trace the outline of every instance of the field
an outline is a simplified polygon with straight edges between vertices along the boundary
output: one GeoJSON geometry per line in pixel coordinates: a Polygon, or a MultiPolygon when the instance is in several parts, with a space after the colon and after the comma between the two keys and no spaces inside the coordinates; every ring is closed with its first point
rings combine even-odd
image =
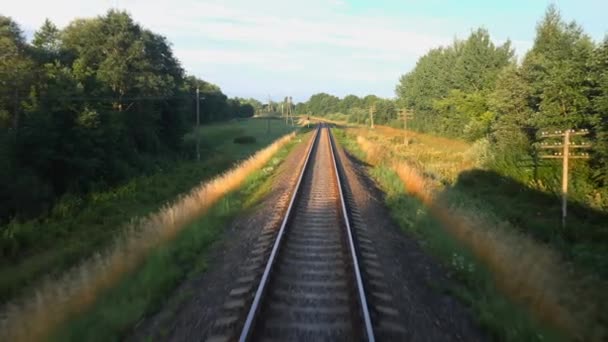
{"type": "MultiPolygon", "coordinates": [[[[65,196],[52,210],[48,216],[25,222],[13,222],[2,228],[3,234],[0,238],[0,285],[0,302],[4,303],[11,299],[28,292],[44,279],[56,277],[76,263],[108,245],[131,221],[155,211],[201,182],[218,174],[293,129],[279,120],[272,120],[269,133],[266,120],[250,119],[202,126],[199,132],[201,139],[201,161],[167,161],[158,165],[158,171],[153,174],[135,178],[124,184],[108,190],[92,193],[84,197],[65,196]],[[247,144],[234,144],[233,139],[245,135],[254,137],[257,141],[247,144]]],[[[191,136],[185,138],[186,144],[190,144],[191,136]]]]}
{"type": "Polygon", "coordinates": [[[294,128],[286,124],[281,119],[275,118],[268,119],[262,118],[253,118],[244,120],[235,120],[228,122],[201,126],[201,128],[196,132],[186,135],[184,139],[186,144],[193,146],[197,135],[200,140],[202,151],[214,151],[219,154],[225,155],[234,160],[241,160],[260,148],[269,144],[279,137],[292,131],[294,128]],[[255,138],[255,143],[235,144],[234,139],[241,137],[251,137],[255,138]]]}
{"type": "MultiPolygon", "coordinates": [[[[340,133],[341,141],[353,153],[370,164],[369,172],[386,194],[385,200],[395,219],[405,231],[419,237],[423,246],[443,261],[463,284],[461,288],[444,290],[455,294],[474,309],[481,324],[495,338],[503,340],[601,339],[605,334],[605,315],[601,309],[607,298],[599,289],[605,288],[605,254],[601,254],[600,242],[593,243],[587,240],[564,240],[559,229],[559,199],[550,194],[542,193],[499,175],[483,167],[485,163],[483,148],[460,141],[442,138],[379,126],[374,130],[352,127],[340,133]],[[583,255],[577,254],[580,247],[590,245],[583,255]]],[[[572,219],[578,229],[600,233],[605,214],[587,210],[574,213],[572,219]]]]}

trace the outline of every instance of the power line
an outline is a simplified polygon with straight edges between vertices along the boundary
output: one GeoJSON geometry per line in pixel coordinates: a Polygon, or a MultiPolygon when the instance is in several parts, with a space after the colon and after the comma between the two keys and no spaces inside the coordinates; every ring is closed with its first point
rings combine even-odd
{"type": "MultiPolygon", "coordinates": [[[[110,102],[119,100],[124,102],[129,101],[159,100],[173,100],[177,99],[190,100],[195,101],[196,97],[189,95],[158,96],[149,96],[127,97],[118,98],[118,97],[87,96],[86,97],[82,96],[73,97],[65,96],[37,95],[35,99],[42,100],[46,100],[53,99],[57,100],[80,101],[105,101],[110,102]]],[[[201,92],[202,94],[206,93],[201,92]]]]}

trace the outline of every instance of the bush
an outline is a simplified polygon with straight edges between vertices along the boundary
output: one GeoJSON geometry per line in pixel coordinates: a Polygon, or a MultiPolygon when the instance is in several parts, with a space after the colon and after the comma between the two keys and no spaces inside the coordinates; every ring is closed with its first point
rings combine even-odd
{"type": "Polygon", "coordinates": [[[486,138],[482,138],[475,141],[471,147],[465,152],[465,159],[473,163],[476,167],[481,168],[487,167],[494,159],[493,151],[492,150],[490,141],[486,138]]]}
{"type": "Polygon", "coordinates": [[[240,136],[235,138],[234,138],[233,142],[236,144],[255,144],[257,140],[256,139],[255,137],[251,136],[240,136]]]}

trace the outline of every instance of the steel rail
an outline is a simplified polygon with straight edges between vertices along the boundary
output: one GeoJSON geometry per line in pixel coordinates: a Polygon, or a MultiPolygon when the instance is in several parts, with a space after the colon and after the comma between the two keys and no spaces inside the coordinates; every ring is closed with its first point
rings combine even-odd
{"type": "Polygon", "coordinates": [[[327,132],[330,145],[331,157],[334,167],[339,193],[340,200],[349,246],[351,256],[356,280],[359,303],[362,311],[365,328],[365,332],[367,336],[368,341],[373,342],[375,341],[370,315],[359,265],[357,256],[351,227],[347,212],[342,185],[341,184],[340,177],[334,151],[335,147],[331,130],[328,128],[327,132]]]}
{"type": "Polygon", "coordinates": [[[300,190],[302,181],[307,170],[311,154],[319,139],[319,133],[321,130],[321,126],[316,128],[316,129],[310,145],[307,152],[305,162],[302,168],[287,210],[278,233],[259,285],[256,291],[255,295],[239,338],[239,342],[246,342],[251,333],[256,316],[259,310],[262,298],[266,291],[271,271],[276,259],[277,254],[284,235],[286,227],[291,216],[291,212],[300,190]]]}

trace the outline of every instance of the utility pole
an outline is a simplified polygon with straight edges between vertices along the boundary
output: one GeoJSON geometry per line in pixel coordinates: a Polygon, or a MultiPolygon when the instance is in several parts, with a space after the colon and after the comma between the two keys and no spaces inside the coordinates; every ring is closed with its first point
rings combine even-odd
{"type": "Polygon", "coordinates": [[[287,95],[284,99],[283,103],[281,105],[281,115],[285,117],[285,124],[289,126],[290,120],[293,127],[293,118],[292,101],[292,97],[287,95]]]}
{"type": "Polygon", "coordinates": [[[370,121],[371,125],[371,129],[374,129],[374,116],[376,109],[376,108],[375,104],[372,104],[369,109],[370,121]]]}
{"type": "Polygon", "coordinates": [[[407,121],[413,119],[413,113],[409,112],[407,109],[403,108],[399,110],[399,118],[403,119],[404,139],[404,144],[407,145],[409,144],[408,140],[407,121]]]}
{"type": "Polygon", "coordinates": [[[200,161],[200,102],[199,96],[200,92],[199,88],[197,85],[196,92],[196,151],[197,161],[200,161]]]}
{"type": "Polygon", "coordinates": [[[288,97],[285,97],[283,102],[281,105],[281,116],[284,117],[285,117],[285,125],[288,125],[288,119],[287,110],[286,112],[287,107],[288,97]]]}
{"type": "Polygon", "coordinates": [[[589,154],[585,152],[579,153],[578,154],[570,152],[570,149],[587,149],[592,147],[590,143],[584,142],[571,144],[570,137],[573,136],[584,136],[590,133],[587,129],[577,130],[569,129],[565,131],[541,132],[541,139],[560,137],[564,139],[562,143],[554,142],[555,143],[541,142],[540,149],[552,149],[559,150],[551,154],[541,155],[541,158],[546,159],[562,159],[562,228],[566,228],[568,190],[569,176],[569,159],[589,159],[589,154]]]}
{"type": "Polygon", "coordinates": [[[268,95],[268,101],[266,119],[267,117],[267,134],[269,134],[271,130],[270,117],[270,115],[272,111],[271,103],[272,103],[270,95],[268,95]]]}
{"type": "Polygon", "coordinates": [[[293,108],[293,104],[292,97],[290,96],[286,99],[288,99],[287,108],[287,113],[289,118],[291,122],[291,126],[294,126],[294,120],[293,115],[294,117],[293,108]]]}

